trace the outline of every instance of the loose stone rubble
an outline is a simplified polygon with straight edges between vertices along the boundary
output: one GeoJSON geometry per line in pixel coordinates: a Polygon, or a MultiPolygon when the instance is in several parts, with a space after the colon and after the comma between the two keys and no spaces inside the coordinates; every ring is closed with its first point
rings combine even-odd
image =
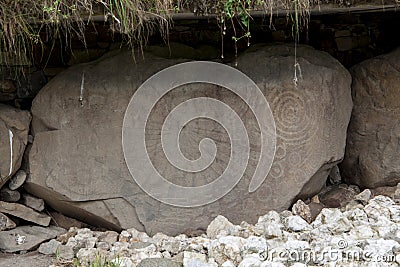
{"type": "Polygon", "coordinates": [[[343,208],[324,208],[314,221],[309,223],[303,218],[288,211],[281,212],[271,211],[260,217],[255,226],[244,222],[239,225],[234,225],[222,216],[218,216],[208,227],[205,235],[189,237],[183,234],[173,237],[158,233],[151,237],[135,229],[124,230],[120,233],[110,231],[102,232],[86,229],[70,228],[68,232],[40,246],[39,251],[46,254],[58,253],[60,264],[56,263],[52,266],[63,266],[66,262],[78,261],[84,266],[99,259],[104,259],[126,267],[164,266],[169,267],[215,267],[219,266],[228,267],[236,266],[240,267],[321,266],[400,266],[400,205],[396,204],[391,198],[384,196],[371,197],[371,192],[366,190],[357,195],[343,208]]]}

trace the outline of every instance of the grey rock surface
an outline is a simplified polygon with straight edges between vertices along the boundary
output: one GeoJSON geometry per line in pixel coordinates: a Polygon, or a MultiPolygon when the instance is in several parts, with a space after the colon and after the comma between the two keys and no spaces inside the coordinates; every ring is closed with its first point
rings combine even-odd
{"type": "Polygon", "coordinates": [[[9,218],[4,214],[2,213],[0,213],[0,231],[12,229],[16,227],[16,224],[9,218]]]}
{"type": "Polygon", "coordinates": [[[52,218],[42,213],[40,213],[30,208],[25,206],[18,203],[9,203],[2,201],[0,201],[0,212],[11,215],[36,224],[43,226],[48,226],[52,218]]]}
{"type": "Polygon", "coordinates": [[[19,170],[10,180],[9,185],[9,189],[14,190],[18,189],[19,188],[23,185],[26,180],[27,176],[26,172],[23,170],[19,170]]]}
{"type": "Polygon", "coordinates": [[[29,251],[37,247],[42,243],[55,237],[65,232],[65,230],[61,228],[53,226],[48,227],[32,226],[20,226],[16,228],[8,231],[0,231],[0,251],[11,253],[22,251],[29,251]]]}
{"type": "Polygon", "coordinates": [[[400,129],[400,100],[399,96],[400,84],[400,64],[399,60],[400,56],[400,48],[391,53],[373,58],[360,63],[350,69],[353,78],[352,91],[354,106],[351,122],[349,125],[348,136],[345,159],[342,164],[343,173],[347,182],[356,184],[363,188],[372,188],[386,186],[396,186],[400,181],[400,162],[399,151],[400,129]]]}
{"type": "Polygon", "coordinates": [[[182,267],[183,265],[182,263],[176,262],[168,259],[164,259],[160,258],[159,259],[155,258],[149,258],[141,261],[137,266],[140,267],[151,267],[155,266],[162,267],[182,267]]]}
{"type": "Polygon", "coordinates": [[[31,193],[43,199],[50,205],[64,214],[90,223],[118,230],[132,227],[153,234],[160,231],[170,234],[205,228],[219,213],[234,223],[239,223],[243,220],[254,223],[260,215],[271,209],[282,210],[289,207],[298,197],[314,195],[322,188],[332,167],[343,158],[347,126],[352,106],[350,91],[351,76],[341,64],[326,53],[302,46],[298,48],[298,61],[301,67],[302,77],[295,88],[293,81],[294,50],[287,45],[259,47],[249,51],[238,58],[239,69],[250,77],[257,84],[268,101],[274,114],[277,130],[277,147],[275,159],[270,172],[262,186],[252,194],[248,192],[250,178],[255,171],[260,153],[260,133],[254,116],[245,103],[236,95],[226,89],[207,84],[194,84],[182,86],[167,94],[156,104],[148,122],[150,128],[146,133],[147,145],[152,148],[149,156],[159,172],[176,184],[187,186],[198,186],[216,179],[226,168],[230,153],[229,137],[221,126],[212,121],[200,119],[198,123],[189,123],[181,135],[180,146],[187,157],[195,159],[199,157],[199,141],[206,137],[216,140],[218,152],[216,159],[209,168],[199,173],[188,173],[175,168],[167,160],[159,141],[162,122],[175,106],[188,99],[203,96],[215,98],[227,104],[239,114],[248,130],[251,150],[250,157],[244,176],[234,189],[221,199],[208,205],[189,209],[174,207],[160,203],[143,192],[132,178],[125,164],[121,140],[122,122],[128,102],[140,85],[153,74],[167,67],[183,61],[156,58],[149,54],[133,63],[128,52],[108,55],[96,62],[72,67],[51,80],[36,97],[32,106],[34,141],[29,158],[31,176],[24,187],[31,193]],[[84,72],[82,101],[79,101],[83,76],[84,72]]]}
{"type": "Polygon", "coordinates": [[[21,110],[0,103],[0,137],[1,135],[0,144],[0,188],[7,182],[9,178],[17,172],[21,165],[22,158],[27,142],[31,116],[29,112],[21,110]]]}

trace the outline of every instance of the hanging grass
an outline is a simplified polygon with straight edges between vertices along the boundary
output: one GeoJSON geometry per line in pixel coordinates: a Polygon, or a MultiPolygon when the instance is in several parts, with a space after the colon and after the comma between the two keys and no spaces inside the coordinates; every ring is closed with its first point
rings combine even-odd
{"type": "Polygon", "coordinates": [[[0,0],[0,61],[5,65],[18,62],[22,65],[32,55],[33,47],[43,47],[43,42],[47,40],[58,40],[65,43],[66,48],[72,37],[80,39],[85,45],[85,28],[99,18],[108,24],[111,30],[122,34],[125,40],[132,48],[142,48],[146,43],[148,37],[156,31],[160,32],[162,37],[167,38],[172,15],[181,12],[191,12],[201,15],[214,15],[221,27],[222,35],[227,23],[234,28],[234,35],[232,39],[235,43],[242,38],[251,39],[251,11],[258,10],[269,12],[272,16],[274,9],[287,10],[295,10],[296,31],[301,23],[300,19],[307,22],[310,6],[310,0],[176,0],[38,0],[34,1],[28,0],[0,0]]]}

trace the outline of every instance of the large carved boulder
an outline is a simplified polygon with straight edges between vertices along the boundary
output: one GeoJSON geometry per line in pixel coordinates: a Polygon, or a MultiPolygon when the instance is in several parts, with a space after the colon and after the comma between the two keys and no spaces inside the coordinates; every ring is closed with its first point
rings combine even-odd
{"type": "MultiPolygon", "coordinates": [[[[161,232],[175,234],[188,230],[205,229],[209,222],[219,214],[226,216],[231,222],[238,223],[242,221],[255,222],[259,216],[272,209],[282,210],[289,207],[298,197],[309,196],[316,193],[323,187],[331,167],[341,161],[344,154],[346,131],[352,107],[350,88],[351,77],[344,67],[326,53],[317,51],[309,47],[299,47],[297,59],[301,70],[297,87],[293,83],[294,67],[294,49],[288,46],[265,46],[249,51],[238,58],[238,68],[247,75],[257,84],[269,103],[276,121],[276,154],[270,172],[260,187],[254,192],[249,192],[249,185],[261,154],[260,128],[254,115],[245,102],[228,89],[211,84],[197,83],[177,87],[156,102],[147,120],[145,137],[148,156],[159,173],[168,180],[176,184],[189,187],[205,185],[217,179],[227,168],[232,149],[227,130],[216,122],[205,118],[201,118],[188,122],[179,135],[179,146],[185,158],[194,160],[202,156],[199,150],[200,141],[207,137],[215,141],[217,152],[216,157],[209,167],[197,173],[183,171],[169,162],[163,150],[160,138],[163,123],[172,110],[187,100],[203,97],[215,98],[232,108],[240,116],[249,136],[250,158],[245,168],[243,177],[231,191],[220,199],[207,205],[189,208],[182,208],[162,203],[147,195],[137,184],[128,171],[121,140],[124,116],[130,99],[141,84],[152,75],[169,66],[180,63],[176,60],[157,58],[147,53],[144,60],[137,58],[136,65],[127,52],[110,55],[96,62],[73,67],[51,80],[35,99],[32,107],[33,119],[34,143],[30,153],[30,179],[25,186],[31,193],[43,198],[56,209],[68,215],[87,222],[117,229],[132,227],[152,233],[161,232]]],[[[140,111],[151,98],[156,88],[145,92],[149,97],[138,103],[140,111]]],[[[204,107],[192,105],[191,112],[204,112],[204,107]]],[[[140,150],[132,147],[132,154],[140,150]]]]}
{"type": "Polygon", "coordinates": [[[6,183],[11,176],[17,172],[20,167],[24,151],[27,144],[31,116],[28,111],[23,111],[0,103],[0,188],[6,183]]]}
{"type": "Polygon", "coordinates": [[[353,78],[352,89],[352,93],[354,104],[354,109],[348,131],[348,137],[345,160],[342,165],[344,176],[348,182],[356,184],[363,188],[373,188],[383,186],[393,186],[400,182],[400,93],[400,48],[391,53],[367,60],[353,67],[351,71],[353,78]]]}

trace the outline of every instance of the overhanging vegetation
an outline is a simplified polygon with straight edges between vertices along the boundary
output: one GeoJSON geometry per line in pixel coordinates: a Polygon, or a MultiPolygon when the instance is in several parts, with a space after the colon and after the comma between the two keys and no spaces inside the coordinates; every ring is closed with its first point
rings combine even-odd
{"type": "Polygon", "coordinates": [[[68,44],[72,37],[80,39],[85,44],[85,27],[89,24],[98,21],[103,21],[109,24],[111,30],[122,34],[126,41],[133,49],[136,45],[140,48],[145,44],[148,36],[158,30],[163,37],[167,38],[169,26],[173,17],[181,18],[189,15],[194,16],[211,16],[217,20],[223,35],[227,26],[233,28],[234,35],[232,38],[234,42],[251,37],[251,21],[254,14],[267,14],[271,17],[275,14],[285,14],[294,22],[293,35],[298,35],[301,26],[307,25],[308,18],[311,10],[321,10],[321,6],[344,9],[353,6],[369,4],[373,6],[383,7],[393,2],[384,3],[380,0],[376,3],[372,2],[344,0],[325,1],[321,2],[312,0],[178,0],[39,0],[35,1],[27,0],[0,0],[0,52],[0,61],[7,65],[10,61],[23,63],[34,46],[40,46],[45,40],[60,40],[68,44]]]}

